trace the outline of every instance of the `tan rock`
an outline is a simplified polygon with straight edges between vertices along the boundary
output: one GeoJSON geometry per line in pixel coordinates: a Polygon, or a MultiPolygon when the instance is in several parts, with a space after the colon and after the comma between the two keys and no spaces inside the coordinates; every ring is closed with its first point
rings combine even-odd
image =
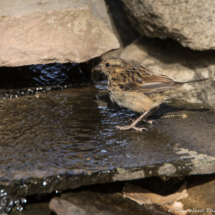
{"type": "Polygon", "coordinates": [[[35,64],[44,64],[56,62],[62,63],[71,62],[79,63],[87,61],[111,50],[119,48],[119,42],[112,31],[110,21],[106,10],[106,6],[103,0],[82,0],[74,1],[67,0],[63,1],[45,0],[36,1],[30,0],[16,0],[9,1],[1,0],[0,17],[0,66],[17,66],[35,64]]]}
{"type": "Polygon", "coordinates": [[[183,47],[176,42],[170,39],[165,40],[157,39],[153,39],[141,37],[137,40],[125,48],[120,57],[125,60],[134,64],[140,64],[152,71],[163,74],[168,76],[176,81],[180,81],[197,80],[202,78],[206,78],[210,77],[212,79],[208,81],[186,84],[177,90],[176,98],[187,101],[193,103],[203,103],[215,106],[215,92],[214,88],[215,78],[215,51],[204,51],[206,52],[194,51],[183,47]]]}
{"type": "Polygon", "coordinates": [[[69,202],[58,197],[56,197],[52,199],[49,204],[49,208],[53,211],[58,215],[87,215],[87,212],[83,209],[69,202]]]}
{"type": "Polygon", "coordinates": [[[204,175],[196,177],[197,176],[191,176],[188,182],[187,188],[188,196],[187,198],[182,199],[182,201],[181,201],[184,205],[184,209],[188,210],[189,214],[193,214],[196,215],[200,214],[207,215],[211,215],[215,213],[214,201],[215,195],[215,178],[214,174],[210,174],[212,175],[204,175]]]}
{"type": "Polygon", "coordinates": [[[178,191],[172,194],[166,195],[168,196],[164,196],[148,191],[150,190],[144,189],[143,189],[130,183],[126,183],[123,189],[123,196],[124,198],[128,198],[138,203],[139,204],[153,204],[162,205],[169,204],[187,197],[188,196],[186,187],[186,183],[182,185],[178,191]]]}

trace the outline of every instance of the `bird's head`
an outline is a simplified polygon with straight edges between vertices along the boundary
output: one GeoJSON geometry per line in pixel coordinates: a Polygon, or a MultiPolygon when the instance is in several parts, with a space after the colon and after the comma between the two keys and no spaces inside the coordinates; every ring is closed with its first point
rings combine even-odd
{"type": "Polygon", "coordinates": [[[121,70],[128,67],[132,67],[130,66],[132,65],[123,60],[119,58],[111,58],[109,59],[103,60],[102,62],[93,68],[93,70],[97,70],[102,72],[108,77],[112,75],[112,76],[118,72],[123,71],[121,70]]]}

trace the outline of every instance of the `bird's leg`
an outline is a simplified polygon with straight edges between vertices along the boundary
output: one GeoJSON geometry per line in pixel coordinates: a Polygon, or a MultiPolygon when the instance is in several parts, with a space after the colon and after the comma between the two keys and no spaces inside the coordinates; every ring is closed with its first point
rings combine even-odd
{"type": "MultiPolygon", "coordinates": [[[[150,124],[157,123],[155,120],[147,120],[147,117],[154,113],[155,112],[161,107],[159,106],[157,107],[156,107],[152,109],[148,112],[146,116],[143,116],[145,117],[141,120],[143,121],[150,124]]],[[[131,118],[128,120],[132,120],[134,123],[135,120],[131,118]]]]}
{"type": "Polygon", "coordinates": [[[135,126],[138,122],[144,118],[149,112],[150,111],[143,113],[140,117],[135,120],[131,125],[125,126],[117,126],[115,127],[121,130],[126,130],[132,128],[136,130],[141,131],[144,129],[144,130],[148,130],[145,128],[139,128],[135,126]]]}
{"type": "Polygon", "coordinates": [[[142,119],[143,121],[150,124],[157,123],[155,120],[147,120],[147,117],[154,113],[155,112],[161,107],[159,106],[157,107],[156,107],[150,110],[146,116],[142,119]]]}

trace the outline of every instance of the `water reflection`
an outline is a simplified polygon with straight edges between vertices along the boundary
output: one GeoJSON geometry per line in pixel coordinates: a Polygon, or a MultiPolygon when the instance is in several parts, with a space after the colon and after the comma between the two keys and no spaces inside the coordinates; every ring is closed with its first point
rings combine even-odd
{"type": "Polygon", "coordinates": [[[72,84],[79,85],[82,83],[90,81],[90,68],[87,63],[77,64],[71,63],[63,64],[56,63],[52,64],[35,65],[19,67],[0,67],[0,89],[9,89],[24,88],[40,86],[53,85],[63,85],[72,84]]]}

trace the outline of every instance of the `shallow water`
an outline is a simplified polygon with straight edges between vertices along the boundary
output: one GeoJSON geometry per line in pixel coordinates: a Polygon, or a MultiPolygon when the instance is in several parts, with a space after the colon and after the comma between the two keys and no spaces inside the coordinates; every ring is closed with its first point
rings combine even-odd
{"type": "Polygon", "coordinates": [[[18,195],[48,192],[59,189],[60,190],[77,187],[83,185],[141,178],[152,176],[175,176],[210,173],[214,172],[215,162],[214,152],[215,148],[215,112],[213,107],[207,107],[200,104],[190,104],[180,101],[175,101],[169,104],[165,104],[154,116],[159,124],[150,125],[139,122],[139,126],[147,127],[148,131],[139,132],[133,130],[121,131],[116,129],[114,125],[122,125],[130,123],[129,117],[138,117],[132,112],[121,108],[111,103],[107,95],[106,83],[101,83],[96,86],[68,89],[61,91],[54,91],[0,101],[0,148],[1,152],[0,163],[0,183],[7,193],[13,195],[18,195]]]}
{"type": "Polygon", "coordinates": [[[89,86],[91,78],[91,68],[94,62],[77,64],[73,63],[61,64],[57,63],[45,65],[35,65],[19,67],[0,67],[0,99],[12,98],[16,98],[22,96],[35,94],[41,92],[47,92],[51,90],[60,90],[72,87],[89,86]]]}
{"type": "Polygon", "coordinates": [[[62,85],[69,84],[77,82],[81,82],[88,81],[90,78],[89,65],[85,63],[80,64],[70,63],[63,64],[57,63],[51,64],[44,64],[27,66],[17,67],[0,67],[0,89],[7,89],[24,88],[40,86],[53,85],[62,85]]]}

